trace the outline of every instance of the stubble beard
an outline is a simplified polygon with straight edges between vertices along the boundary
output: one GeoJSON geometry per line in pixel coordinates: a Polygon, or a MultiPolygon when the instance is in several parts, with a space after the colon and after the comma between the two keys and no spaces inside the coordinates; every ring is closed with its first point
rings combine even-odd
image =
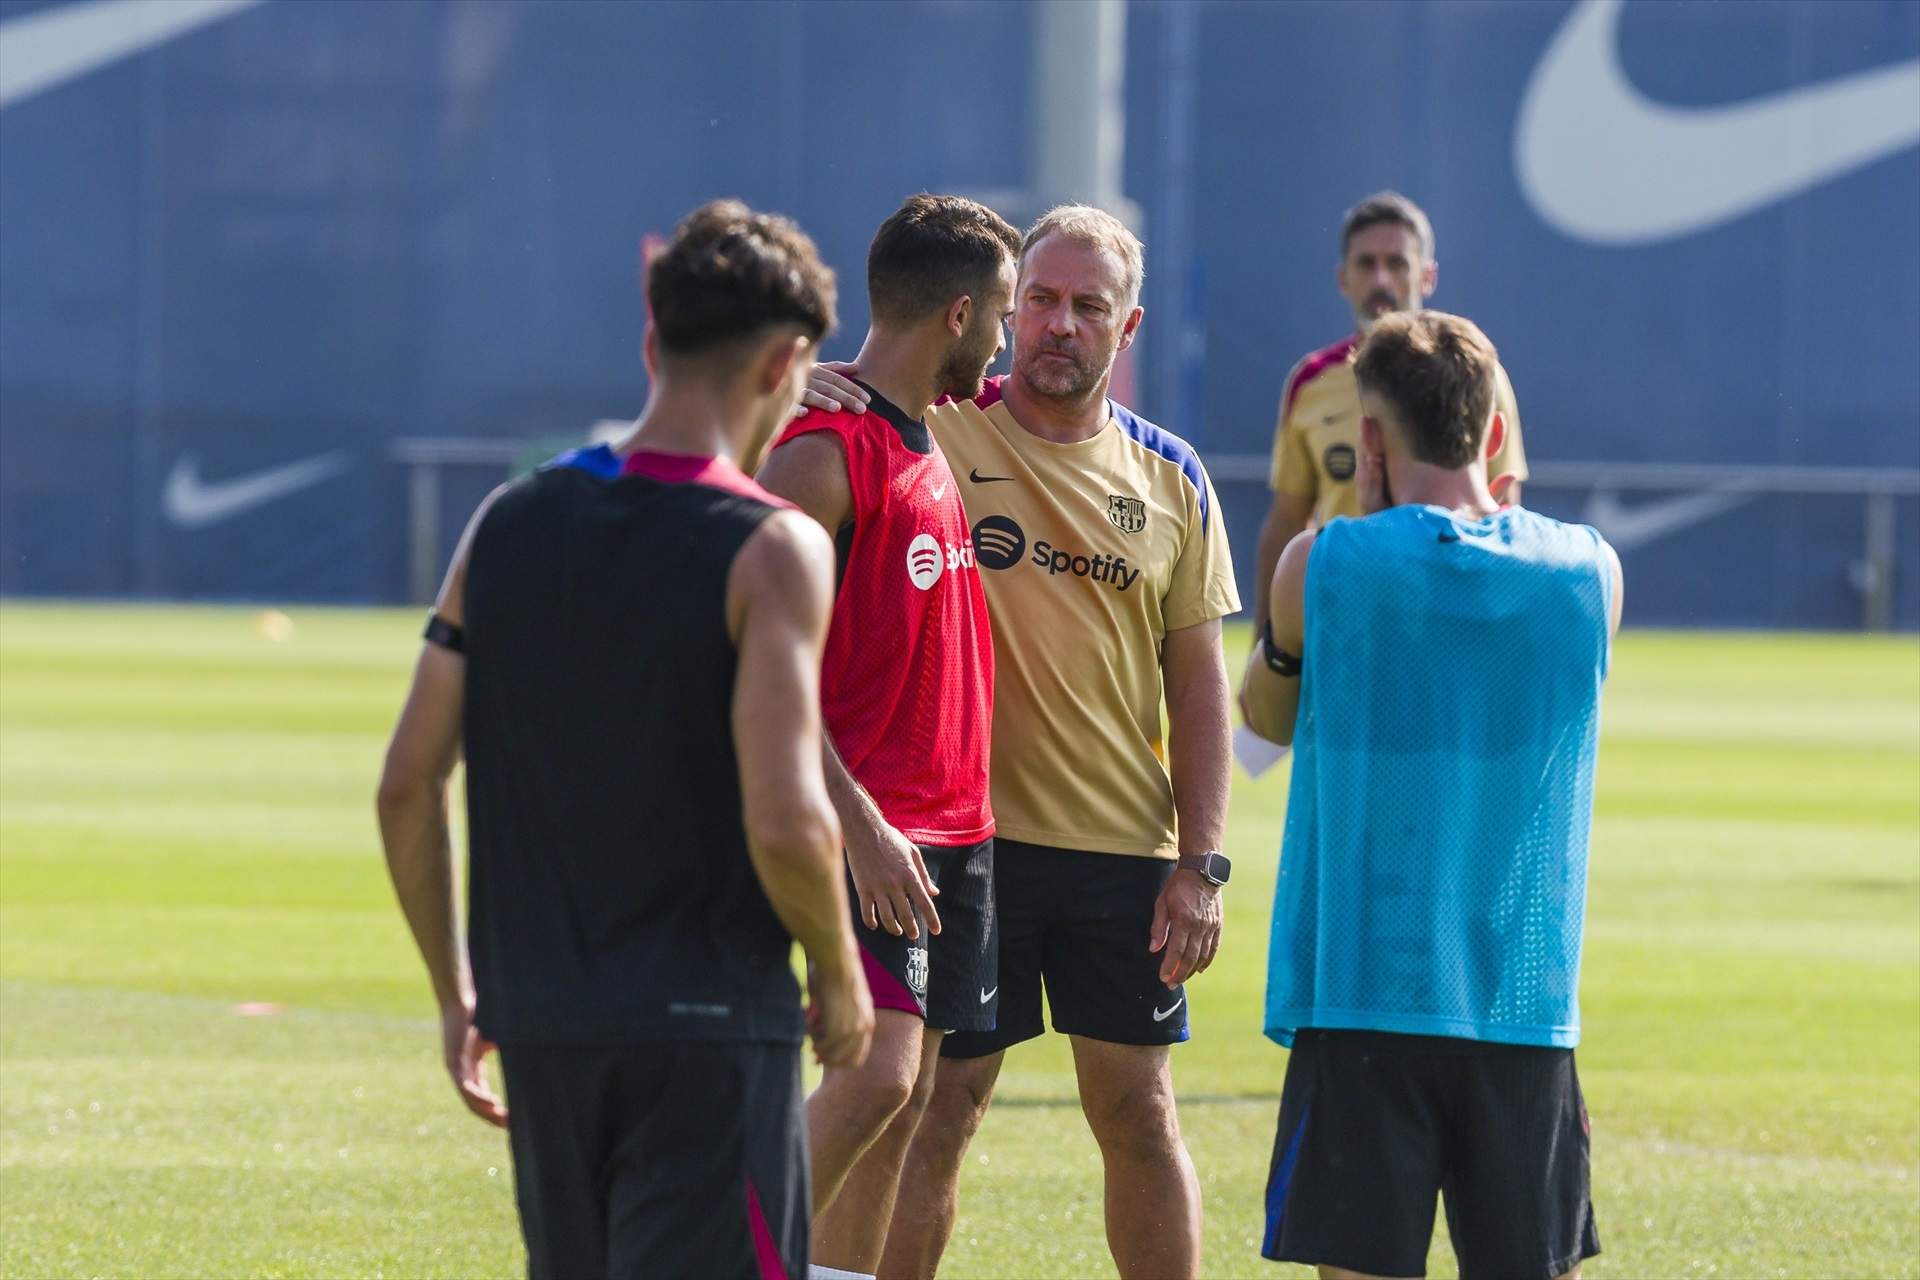
{"type": "Polygon", "coordinates": [[[994,356],[990,333],[989,341],[975,344],[958,344],[950,351],[939,372],[937,393],[957,400],[975,400],[983,391],[986,372],[991,366],[994,356]]]}
{"type": "Polygon", "coordinates": [[[1068,363],[1042,358],[1042,351],[1027,359],[1016,359],[1016,366],[1029,390],[1046,399],[1072,402],[1087,399],[1110,373],[1113,361],[1111,357],[1098,369],[1084,357],[1074,352],[1056,350],[1052,353],[1066,356],[1068,363]]]}

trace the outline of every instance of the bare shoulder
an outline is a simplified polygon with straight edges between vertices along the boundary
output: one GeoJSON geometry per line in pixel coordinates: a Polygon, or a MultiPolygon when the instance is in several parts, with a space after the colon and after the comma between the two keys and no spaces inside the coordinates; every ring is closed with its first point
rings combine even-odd
{"type": "Polygon", "coordinates": [[[776,444],[763,461],[755,478],[763,488],[798,505],[821,523],[845,521],[850,498],[849,463],[845,444],[837,430],[822,429],[791,436],[776,444]]]}
{"type": "Polygon", "coordinates": [[[822,569],[830,576],[833,568],[834,554],[831,540],[818,524],[799,511],[783,508],[772,513],[746,541],[735,563],[748,574],[772,576],[810,573],[822,569]]]}
{"type": "Polygon", "coordinates": [[[805,617],[824,616],[831,604],[834,569],[833,542],[815,520],[798,510],[780,509],[771,514],[743,544],[729,571],[727,596],[728,624],[736,639],[750,603],[770,602],[805,617]]]}
{"type": "Polygon", "coordinates": [[[787,436],[773,444],[755,476],[765,487],[770,474],[828,468],[844,469],[846,454],[845,445],[838,431],[822,427],[787,436]]]}
{"type": "Polygon", "coordinates": [[[1276,590],[1283,583],[1289,583],[1296,589],[1304,583],[1307,566],[1318,533],[1318,529],[1307,529],[1295,535],[1284,548],[1276,566],[1274,584],[1276,590]]]}

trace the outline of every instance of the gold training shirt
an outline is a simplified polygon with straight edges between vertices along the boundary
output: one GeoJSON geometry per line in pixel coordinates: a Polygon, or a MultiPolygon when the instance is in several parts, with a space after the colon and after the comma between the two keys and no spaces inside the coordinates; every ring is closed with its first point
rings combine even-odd
{"type": "Polygon", "coordinates": [[[1176,856],[1175,813],[1161,715],[1161,658],[1165,634],[1233,613],[1239,608],[1222,514],[1198,455],[1186,442],[1110,402],[1108,424],[1089,440],[1062,445],[1031,435],[1013,419],[995,379],[978,400],[935,405],[926,418],[962,489],[994,638],[996,673],[990,783],[999,836],[1050,847],[1166,858],[1176,856]]]}
{"type": "MultiPolygon", "coordinates": [[[[1357,385],[1349,357],[1358,342],[1357,334],[1306,356],[1293,368],[1286,381],[1277,428],[1270,479],[1272,490],[1314,498],[1313,522],[1317,527],[1336,515],[1361,516],[1354,478],[1357,472],[1361,412],[1357,385]]],[[[1514,392],[1504,368],[1496,365],[1495,407],[1505,423],[1507,435],[1501,450],[1489,462],[1489,478],[1511,471],[1519,482],[1529,477],[1514,392]]]]}

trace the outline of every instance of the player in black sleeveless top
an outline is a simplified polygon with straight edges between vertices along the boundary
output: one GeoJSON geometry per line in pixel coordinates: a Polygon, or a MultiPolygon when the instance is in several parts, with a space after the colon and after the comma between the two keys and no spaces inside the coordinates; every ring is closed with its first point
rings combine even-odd
{"type": "Polygon", "coordinates": [[[840,834],[822,781],[818,670],[832,592],[833,548],[820,528],[750,481],[738,464],[755,460],[798,396],[817,341],[832,326],[833,278],[795,226],[722,201],[691,214],[649,273],[651,398],[612,478],[567,468],[547,469],[496,490],[475,514],[450,567],[381,780],[380,813],[389,866],[440,1003],[446,1064],[470,1110],[508,1128],[530,1276],[804,1275],[809,1205],[797,1053],[808,1023],[823,1061],[849,1066],[865,1055],[873,1020],[839,869],[840,834]],[[471,862],[468,943],[461,945],[444,800],[446,777],[465,750],[471,862]],[[796,937],[809,955],[813,1006],[804,1018],[789,953],[796,937]],[[485,1083],[480,1059],[499,1045],[513,1117],[485,1083]]]}

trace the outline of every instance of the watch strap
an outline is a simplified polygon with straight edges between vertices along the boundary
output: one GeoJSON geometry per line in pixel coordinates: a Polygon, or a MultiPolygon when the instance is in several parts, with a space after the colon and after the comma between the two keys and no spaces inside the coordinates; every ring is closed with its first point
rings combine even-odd
{"type": "Polygon", "coordinates": [[[1195,871],[1216,886],[1226,884],[1226,876],[1217,873],[1221,870],[1216,864],[1225,864],[1230,868],[1230,863],[1215,850],[1205,853],[1193,855],[1180,855],[1177,860],[1178,868],[1195,871]]]}

